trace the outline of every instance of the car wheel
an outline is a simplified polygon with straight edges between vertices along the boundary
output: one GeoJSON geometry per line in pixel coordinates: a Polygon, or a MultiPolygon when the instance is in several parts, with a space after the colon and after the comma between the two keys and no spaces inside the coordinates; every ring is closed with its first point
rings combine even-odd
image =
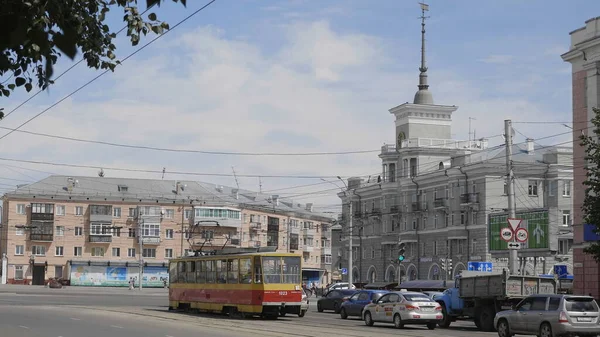
{"type": "Polygon", "coordinates": [[[400,314],[396,314],[394,317],[394,326],[399,329],[404,328],[404,323],[403,325],[402,320],[400,314]]]}
{"type": "Polygon", "coordinates": [[[541,325],[538,336],[539,335],[541,337],[553,337],[552,330],[551,326],[547,323],[545,323],[541,325]]]}
{"type": "Polygon", "coordinates": [[[366,325],[369,326],[373,326],[374,322],[372,319],[371,313],[368,311],[367,311],[364,316],[364,320],[366,325]]]}
{"type": "Polygon", "coordinates": [[[348,315],[347,316],[346,310],[347,309],[343,308],[340,311],[340,317],[343,319],[347,319],[348,315]]]}
{"type": "Polygon", "coordinates": [[[507,321],[505,320],[507,319],[503,319],[501,320],[500,320],[497,326],[497,330],[498,334],[499,337],[510,337],[513,335],[510,333],[510,329],[507,321]]]}
{"type": "Polygon", "coordinates": [[[339,305],[338,303],[334,303],[334,311],[335,313],[339,313],[340,311],[339,305]]]}
{"type": "Polygon", "coordinates": [[[432,322],[431,323],[427,323],[427,328],[430,330],[434,330],[437,324],[432,322]]]}
{"type": "Polygon", "coordinates": [[[299,314],[297,315],[300,317],[304,317],[306,312],[306,310],[301,310],[299,314]]]}
{"type": "Polygon", "coordinates": [[[323,312],[323,309],[321,305],[320,304],[319,302],[317,305],[317,308],[318,312],[323,312]]]}
{"type": "Polygon", "coordinates": [[[441,328],[448,328],[451,324],[451,317],[448,315],[446,307],[444,304],[441,304],[442,310],[443,319],[438,323],[441,328]]]}

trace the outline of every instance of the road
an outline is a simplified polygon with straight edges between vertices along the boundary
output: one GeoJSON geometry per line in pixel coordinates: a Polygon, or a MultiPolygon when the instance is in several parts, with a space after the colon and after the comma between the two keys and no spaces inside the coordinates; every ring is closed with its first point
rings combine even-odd
{"type": "Polygon", "coordinates": [[[167,305],[166,289],[145,289],[141,292],[124,289],[95,289],[70,287],[66,289],[28,288],[9,288],[2,286],[0,290],[0,331],[2,336],[19,337],[73,337],[77,336],[100,337],[110,336],[115,337],[183,337],[200,335],[211,337],[263,336],[339,336],[362,337],[371,335],[386,336],[440,337],[447,336],[496,336],[496,333],[485,333],[477,331],[471,322],[457,322],[449,329],[438,329],[431,331],[424,327],[414,326],[399,330],[388,324],[376,324],[372,327],[368,327],[359,319],[342,320],[338,315],[331,313],[318,313],[316,309],[316,299],[311,299],[310,309],[305,317],[287,316],[274,321],[258,319],[231,319],[222,315],[195,314],[179,312],[168,312],[167,305]]]}

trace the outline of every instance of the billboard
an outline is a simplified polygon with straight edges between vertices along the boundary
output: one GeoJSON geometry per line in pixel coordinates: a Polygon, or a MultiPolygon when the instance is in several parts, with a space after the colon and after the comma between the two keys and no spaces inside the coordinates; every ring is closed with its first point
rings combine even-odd
{"type": "MultiPolygon", "coordinates": [[[[516,218],[523,220],[518,228],[524,228],[528,231],[529,235],[527,242],[521,244],[523,248],[520,250],[527,249],[549,249],[549,214],[547,210],[541,210],[539,211],[525,211],[516,213],[516,218]]],[[[489,214],[489,251],[499,251],[508,250],[507,242],[501,239],[500,232],[503,227],[510,227],[507,220],[508,214],[489,214]]]]}
{"type": "MultiPolygon", "coordinates": [[[[111,266],[101,266],[82,264],[74,264],[71,266],[70,279],[71,286],[92,286],[115,287],[128,287],[130,278],[134,278],[137,286],[139,277],[139,267],[111,266]]],[[[169,276],[167,267],[157,266],[148,266],[143,268],[143,273],[142,277],[143,281],[142,286],[147,287],[163,287],[163,280],[166,280],[168,285],[169,276]]]]}

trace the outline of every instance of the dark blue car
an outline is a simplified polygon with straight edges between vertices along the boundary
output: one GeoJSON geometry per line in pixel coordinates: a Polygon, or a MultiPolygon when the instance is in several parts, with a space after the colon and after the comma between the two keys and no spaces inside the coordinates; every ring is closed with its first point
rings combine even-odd
{"type": "Polygon", "coordinates": [[[374,300],[378,300],[382,296],[389,292],[385,290],[362,290],[355,293],[346,301],[342,303],[340,310],[340,315],[342,319],[346,319],[349,316],[356,316],[361,317],[363,307],[370,303],[374,300]]]}

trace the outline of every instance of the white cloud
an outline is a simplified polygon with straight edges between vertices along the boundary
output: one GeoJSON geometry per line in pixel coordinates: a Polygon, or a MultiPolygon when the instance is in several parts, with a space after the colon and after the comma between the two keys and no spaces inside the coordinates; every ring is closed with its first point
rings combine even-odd
{"type": "Polygon", "coordinates": [[[513,59],[513,55],[506,55],[496,54],[494,55],[489,55],[485,58],[479,60],[480,62],[492,64],[507,64],[511,63],[513,59]]]}

